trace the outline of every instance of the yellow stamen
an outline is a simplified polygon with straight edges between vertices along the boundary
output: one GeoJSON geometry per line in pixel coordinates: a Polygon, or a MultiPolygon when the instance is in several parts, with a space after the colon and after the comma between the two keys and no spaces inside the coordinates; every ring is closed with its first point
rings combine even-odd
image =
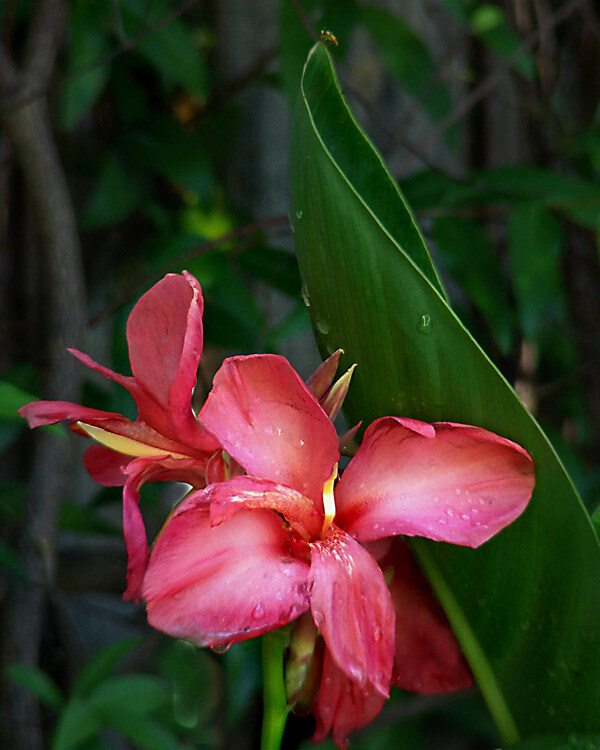
{"type": "Polygon", "coordinates": [[[182,454],[143,443],[128,437],[109,432],[101,428],[78,421],[77,424],[87,435],[99,443],[117,452],[134,457],[144,457],[163,456],[167,455],[176,458],[187,458],[182,454]]]}
{"type": "Polygon", "coordinates": [[[323,489],[323,504],[325,516],[321,533],[321,538],[324,539],[327,531],[329,528],[335,517],[336,511],[334,493],[334,484],[337,477],[338,469],[338,463],[336,463],[330,477],[325,483],[323,489]]]}

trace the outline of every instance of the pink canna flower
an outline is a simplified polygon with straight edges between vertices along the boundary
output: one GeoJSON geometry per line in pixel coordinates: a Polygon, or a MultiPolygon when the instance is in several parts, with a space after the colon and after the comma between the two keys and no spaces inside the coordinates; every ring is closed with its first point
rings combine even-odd
{"type": "Polygon", "coordinates": [[[92,438],[99,443],[88,448],[83,461],[92,477],[103,485],[124,485],[124,532],[129,559],[126,598],[137,598],[148,557],[148,544],[139,505],[141,485],[148,481],[176,480],[185,481],[198,488],[226,475],[218,441],[201,426],[192,409],[191,401],[203,345],[202,311],[203,301],[200,285],[188,272],[181,275],[169,274],[149,290],[135,305],[128,319],[127,336],[133,376],[124,376],[98,364],[78,350],[69,350],[85,365],[125,387],[132,394],[137,406],[138,418],[132,421],[119,414],[96,410],[68,402],[42,401],[29,403],[18,412],[28,419],[31,428],[68,419],[72,430],[92,438]]]}
{"type": "Polygon", "coordinates": [[[381,708],[392,684],[424,692],[439,692],[469,685],[471,678],[447,622],[399,535],[417,535],[476,548],[517,518],[527,506],[534,484],[533,462],[527,452],[515,443],[480,428],[448,423],[431,424],[391,416],[377,420],[366,431],[360,448],[338,481],[339,442],[329,416],[337,397],[326,398],[328,375],[322,371],[310,383],[322,406],[285,359],[271,354],[227,359],[214,378],[214,386],[198,419],[247,474],[212,484],[188,496],[175,510],[155,542],[141,588],[151,625],[201,646],[222,647],[285,625],[309,610],[325,644],[320,684],[312,709],[317,721],[315,741],[332,731],[335,742],[343,749],[349,732],[369,722],[381,708]]]}

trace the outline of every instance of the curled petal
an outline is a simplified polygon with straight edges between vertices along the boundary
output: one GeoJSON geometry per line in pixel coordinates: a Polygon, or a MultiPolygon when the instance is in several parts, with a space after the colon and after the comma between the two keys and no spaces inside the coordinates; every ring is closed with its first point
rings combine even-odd
{"type": "Polygon", "coordinates": [[[360,449],[345,471],[336,489],[337,522],[358,540],[367,541],[398,534],[424,536],[436,540],[477,547],[513,521],[525,510],[534,486],[533,461],[527,452],[516,444],[481,428],[449,423],[429,424],[389,417],[377,420],[367,429],[360,449]]]}
{"type": "Polygon", "coordinates": [[[403,689],[425,694],[444,693],[466,688],[472,684],[472,676],[442,608],[434,596],[426,579],[416,564],[408,547],[403,540],[396,538],[389,553],[381,562],[383,567],[392,566],[393,574],[390,589],[396,615],[396,647],[392,683],[403,689]]]}
{"type": "Polygon", "coordinates": [[[211,526],[209,511],[204,498],[205,491],[193,494],[183,502],[165,526],[154,546],[144,580],[142,594],[147,604],[148,618],[151,625],[175,637],[179,637],[201,646],[219,646],[253,637],[288,623],[308,609],[307,576],[310,565],[296,554],[298,542],[276,513],[265,510],[242,510],[226,523],[216,527],[211,526]]]}
{"type": "Polygon", "coordinates": [[[333,525],[324,540],[313,542],[310,573],[311,593],[311,608],[316,625],[321,631],[328,649],[339,668],[364,690],[369,684],[384,697],[388,696],[393,663],[394,645],[394,613],[390,595],[381,570],[369,552],[342,530],[333,525]]]}
{"type": "Polygon", "coordinates": [[[323,484],[330,476],[338,457],[337,437],[333,426],[320,406],[288,362],[282,357],[275,355],[254,355],[227,359],[215,376],[213,388],[199,416],[201,423],[216,436],[227,452],[237,460],[249,474],[292,487],[310,498],[320,509],[323,484]]]}
{"type": "Polygon", "coordinates": [[[316,728],[312,740],[315,744],[321,742],[331,730],[335,744],[343,750],[347,747],[347,739],[349,734],[371,722],[380,711],[386,699],[368,683],[362,688],[337,666],[334,660],[326,649],[320,688],[312,710],[316,720],[316,728]]]}
{"type": "Polygon", "coordinates": [[[228,520],[241,509],[271,509],[282,515],[296,533],[307,541],[318,535],[323,524],[323,515],[316,510],[312,501],[292,488],[269,481],[247,476],[238,476],[228,481],[211,485],[207,493],[209,497],[212,524],[217,525],[228,520]]]}

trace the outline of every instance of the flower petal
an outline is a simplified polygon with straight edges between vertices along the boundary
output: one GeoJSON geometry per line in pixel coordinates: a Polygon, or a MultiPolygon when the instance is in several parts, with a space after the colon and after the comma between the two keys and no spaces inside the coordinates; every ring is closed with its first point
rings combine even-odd
{"type": "Polygon", "coordinates": [[[384,706],[385,699],[369,684],[362,688],[337,666],[334,660],[326,648],[320,688],[312,710],[316,720],[316,728],[311,742],[316,744],[322,741],[331,729],[335,744],[343,750],[347,747],[347,738],[351,732],[371,722],[384,706]]]}
{"type": "Polygon", "coordinates": [[[269,481],[247,476],[238,476],[228,481],[211,485],[208,492],[211,512],[211,521],[215,526],[228,520],[241,509],[271,509],[282,515],[299,536],[308,541],[318,536],[323,524],[323,515],[317,511],[311,500],[292,488],[269,481]]]}
{"type": "Polygon", "coordinates": [[[148,545],[145,527],[139,506],[141,488],[144,483],[156,481],[168,481],[185,482],[200,489],[204,487],[206,482],[206,462],[200,461],[190,458],[177,459],[167,456],[159,458],[138,458],[131,461],[123,468],[127,476],[123,493],[123,530],[128,555],[127,588],[123,596],[127,599],[140,600],[142,581],[148,562],[148,545]]]}
{"type": "Polygon", "coordinates": [[[383,696],[388,697],[394,651],[394,613],[389,592],[381,570],[369,552],[342,530],[333,525],[325,539],[311,544],[311,567],[309,580],[311,585],[311,608],[315,622],[323,634],[327,647],[338,666],[364,690],[370,683],[383,696]]]}
{"type": "Polygon", "coordinates": [[[245,469],[247,473],[292,487],[310,498],[322,509],[321,499],[324,482],[328,479],[339,456],[335,429],[315,399],[289,363],[282,357],[275,355],[254,355],[227,359],[215,376],[213,388],[199,417],[203,425],[214,434],[224,447],[245,469]]]}
{"type": "Polygon", "coordinates": [[[201,646],[217,646],[247,639],[286,624],[308,609],[307,578],[309,565],[298,553],[298,542],[275,512],[264,510],[242,510],[226,523],[212,528],[205,500],[206,490],[189,495],[167,523],[155,544],[143,583],[143,597],[147,602],[148,618],[151,625],[175,637],[183,638],[201,646]]]}
{"type": "Polygon", "coordinates": [[[336,489],[337,523],[362,542],[396,534],[425,536],[437,540],[477,547],[517,518],[526,507],[534,486],[533,462],[528,453],[518,445],[481,428],[449,423],[429,424],[389,417],[377,420],[367,430],[358,453],[346,469],[336,489]]]}
{"type": "Polygon", "coordinates": [[[123,454],[116,452],[101,445],[93,444],[85,452],[83,461],[85,467],[94,480],[100,484],[106,486],[120,486],[124,485],[127,479],[124,469],[131,459],[123,454]]]}
{"type": "Polygon", "coordinates": [[[131,424],[131,422],[121,415],[115,413],[102,411],[92,408],[85,407],[75,403],[59,401],[35,401],[25,405],[18,410],[19,415],[27,419],[30,427],[34,428],[40,426],[54,424],[63,420],[88,422],[93,424],[101,420],[115,420],[131,424]]]}
{"type": "Polygon", "coordinates": [[[132,370],[138,389],[130,389],[138,407],[139,417],[164,435],[201,451],[212,451],[217,447],[212,437],[206,434],[196,419],[192,409],[191,400],[197,377],[197,370],[203,347],[203,332],[202,323],[203,301],[200,285],[192,275],[184,271],[183,275],[169,274],[156,284],[136,303],[128,319],[127,336],[132,370]]]}
{"type": "Polygon", "coordinates": [[[396,537],[390,551],[381,562],[382,567],[393,566],[393,574],[390,589],[396,615],[396,648],[392,682],[403,689],[425,694],[449,692],[469,687],[473,682],[471,674],[441,606],[434,596],[425,577],[418,567],[406,543],[396,537]]]}

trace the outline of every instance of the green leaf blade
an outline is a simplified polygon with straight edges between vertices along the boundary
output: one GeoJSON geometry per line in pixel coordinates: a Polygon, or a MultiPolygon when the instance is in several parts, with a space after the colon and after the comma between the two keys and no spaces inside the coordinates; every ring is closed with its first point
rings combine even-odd
{"type": "Polygon", "coordinates": [[[393,414],[431,421],[452,421],[482,426],[526,446],[535,460],[537,486],[531,502],[523,517],[477,551],[416,539],[412,545],[446,610],[507,745],[543,732],[597,731],[600,723],[596,709],[600,701],[600,651],[596,645],[600,612],[600,550],[588,516],[551,445],[513,391],[447,305],[418,229],[401,238],[378,213],[394,217],[395,226],[409,227],[413,217],[400,195],[382,187],[380,158],[370,147],[359,149],[353,118],[342,119],[337,84],[325,49],[319,44],[309,55],[294,126],[292,149],[292,207],[296,249],[319,345],[324,355],[340,347],[347,352],[342,367],[358,362],[346,407],[351,424],[362,419],[364,426],[382,415],[393,414]],[[349,164],[348,151],[357,155],[349,164]],[[346,143],[333,148],[336,139],[346,143]]]}

